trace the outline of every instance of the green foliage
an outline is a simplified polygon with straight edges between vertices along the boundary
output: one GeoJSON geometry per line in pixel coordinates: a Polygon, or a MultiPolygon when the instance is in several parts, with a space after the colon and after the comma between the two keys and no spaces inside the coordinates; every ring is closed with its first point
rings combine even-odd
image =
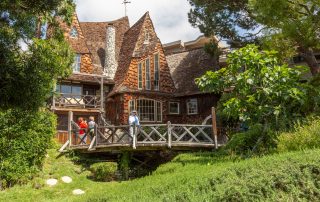
{"type": "Polygon", "coordinates": [[[94,179],[100,181],[109,181],[114,180],[117,169],[117,163],[113,162],[99,162],[101,163],[96,163],[90,166],[90,169],[93,174],[94,179]]]}
{"type": "Polygon", "coordinates": [[[192,7],[188,15],[190,23],[194,26],[199,28],[201,32],[208,36],[217,36],[224,39],[228,39],[233,45],[239,47],[245,42],[247,43],[248,41],[252,42],[256,40],[256,36],[249,34],[252,30],[257,29],[259,25],[252,16],[252,13],[248,5],[248,0],[222,0],[213,0],[209,1],[203,0],[189,0],[192,7]],[[242,29],[242,32],[238,31],[242,29]]]}
{"type": "Polygon", "coordinates": [[[218,109],[222,113],[227,115],[228,117],[249,123],[251,125],[257,123],[270,123],[277,129],[284,126],[297,118],[301,117],[304,113],[302,110],[307,101],[307,92],[308,84],[299,83],[300,73],[297,68],[290,68],[286,65],[281,65],[275,56],[276,52],[268,51],[261,52],[256,46],[249,45],[229,54],[227,59],[228,65],[227,67],[214,72],[210,71],[203,76],[195,80],[200,89],[214,92],[221,93],[228,89],[231,91],[222,96],[224,101],[218,109]]]}
{"type": "Polygon", "coordinates": [[[320,68],[317,62],[313,51],[319,49],[320,44],[320,40],[318,36],[318,32],[320,25],[320,17],[319,13],[320,3],[318,0],[296,0],[292,1],[286,0],[243,0],[239,1],[235,0],[214,0],[210,1],[202,0],[189,0],[192,7],[189,13],[189,22],[194,26],[199,28],[201,32],[208,36],[217,36],[222,39],[226,39],[233,47],[242,47],[247,43],[263,44],[265,48],[270,48],[270,50],[276,50],[280,52],[282,57],[291,57],[298,54],[304,58],[308,65],[312,74],[315,75],[320,72],[320,68]]]}
{"type": "Polygon", "coordinates": [[[37,1],[29,1],[21,0],[9,1],[5,0],[0,2],[0,98],[0,108],[5,109],[16,107],[26,110],[32,110],[37,111],[39,107],[43,106],[53,90],[53,86],[55,81],[59,76],[64,77],[71,71],[70,67],[73,61],[73,54],[69,47],[65,41],[62,33],[58,26],[57,18],[71,21],[70,20],[72,14],[74,10],[74,5],[71,0],[37,1]],[[50,37],[45,37],[47,31],[43,30],[45,24],[49,24],[51,32],[50,37]],[[22,50],[21,46],[26,46],[26,50],[22,50]],[[23,97],[23,102],[20,101],[23,97]]]}
{"type": "Polygon", "coordinates": [[[28,112],[17,110],[7,110],[5,111],[0,111],[0,160],[1,164],[0,169],[0,183],[2,183],[3,187],[10,186],[16,183],[24,183],[32,177],[41,167],[46,153],[46,149],[52,144],[52,139],[55,133],[56,123],[56,116],[50,112],[45,111],[33,112],[28,112]]]}
{"type": "Polygon", "coordinates": [[[252,126],[249,130],[241,133],[237,133],[233,134],[231,138],[227,144],[223,149],[228,153],[240,155],[260,154],[264,154],[270,152],[270,150],[276,146],[276,133],[260,124],[257,124],[252,126]]]}
{"type": "Polygon", "coordinates": [[[124,151],[121,155],[119,163],[119,169],[121,173],[121,176],[123,180],[128,180],[129,178],[129,173],[131,157],[130,153],[128,151],[124,151]]]}
{"type": "Polygon", "coordinates": [[[297,150],[308,149],[319,148],[320,146],[320,119],[318,118],[314,118],[310,120],[305,124],[296,124],[294,130],[291,132],[285,132],[280,134],[278,138],[278,142],[277,149],[280,152],[294,151],[297,150]]]}

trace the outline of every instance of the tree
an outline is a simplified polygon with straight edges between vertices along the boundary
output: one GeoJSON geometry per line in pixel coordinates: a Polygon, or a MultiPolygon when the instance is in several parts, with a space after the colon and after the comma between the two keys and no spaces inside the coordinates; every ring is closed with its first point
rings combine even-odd
{"type": "Polygon", "coordinates": [[[0,3],[0,154],[0,189],[11,186],[17,183],[26,183],[41,167],[48,148],[51,144],[51,139],[56,131],[56,118],[53,113],[45,109],[45,103],[52,93],[55,81],[60,76],[66,76],[71,70],[71,65],[73,61],[73,54],[68,45],[65,41],[62,32],[59,28],[59,21],[65,21],[70,23],[71,17],[74,11],[74,5],[72,0],[2,0],[0,3]],[[50,37],[47,37],[47,30],[48,24],[50,27],[50,37]]]}
{"type": "Polygon", "coordinates": [[[216,35],[222,38],[230,40],[231,45],[242,46],[245,44],[254,42],[257,44],[267,44],[270,49],[276,49],[286,56],[291,56],[295,53],[304,58],[309,67],[312,74],[315,75],[320,72],[320,68],[313,51],[319,49],[320,43],[319,31],[320,27],[320,1],[316,0],[272,0],[268,1],[260,0],[243,0],[239,1],[231,0],[225,0],[221,1],[215,0],[211,1],[201,0],[189,0],[193,8],[191,10],[189,14],[189,20],[192,25],[198,27],[205,35],[216,35]]]}
{"type": "Polygon", "coordinates": [[[65,41],[62,33],[59,29],[59,25],[58,20],[64,20],[70,22],[74,9],[74,5],[71,0],[13,0],[5,0],[0,2],[0,98],[0,108],[7,109],[11,107],[32,110],[37,110],[45,103],[53,89],[54,81],[60,76],[65,76],[71,71],[70,67],[73,61],[73,54],[69,47],[65,41]],[[51,33],[50,37],[46,37],[46,31],[45,27],[50,23],[51,30],[56,30],[51,33]],[[22,46],[26,46],[26,50],[22,50],[22,46]]]}
{"type": "Polygon", "coordinates": [[[228,66],[219,70],[214,72],[210,71],[201,77],[195,80],[200,89],[217,93],[223,93],[221,106],[218,110],[229,117],[252,125],[257,123],[273,125],[276,128],[280,127],[279,123],[286,124],[303,114],[303,107],[307,102],[307,94],[308,84],[303,84],[299,82],[300,72],[296,69],[289,68],[287,65],[281,65],[275,56],[277,52],[271,51],[260,51],[257,46],[249,45],[229,54],[227,60],[228,66]],[[232,90],[228,93],[224,93],[226,89],[232,90]]]}

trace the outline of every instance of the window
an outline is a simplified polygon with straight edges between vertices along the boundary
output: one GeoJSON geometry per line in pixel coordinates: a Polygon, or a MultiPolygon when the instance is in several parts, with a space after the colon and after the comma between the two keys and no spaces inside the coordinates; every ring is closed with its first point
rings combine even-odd
{"type": "Polygon", "coordinates": [[[141,122],[162,122],[162,103],[158,101],[149,99],[139,99],[135,100],[130,100],[129,103],[129,112],[131,112],[133,110],[137,110],[138,114],[139,117],[141,122]]]}
{"type": "Polygon", "coordinates": [[[158,53],[154,55],[154,88],[155,90],[159,90],[159,55],[158,53]]]}
{"type": "Polygon", "coordinates": [[[148,59],[150,58],[146,59],[145,64],[146,65],[145,68],[146,68],[145,70],[146,78],[145,76],[146,82],[145,80],[146,84],[145,83],[146,87],[146,90],[150,90],[151,88],[150,73],[150,59],[148,59]]]}
{"type": "Polygon", "coordinates": [[[75,38],[79,37],[78,36],[78,33],[76,27],[72,27],[70,33],[70,37],[75,38]]]}
{"type": "Polygon", "coordinates": [[[138,89],[142,89],[142,63],[139,63],[138,66],[138,89]]]}
{"type": "Polygon", "coordinates": [[[178,102],[169,102],[169,113],[172,114],[179,114],[180,112],[180,105],[179,107],[180,103],[178,102]]]}
{"type": "Polygon", "coordinates": [[[76,54],[73,65],[73,72],[80,72],[81,66],[81,54],[76,54]]]}
{"type": "Polygon", "coordinates": [[[198,108],[197,99],[189,99],[187,102],[187,114],[191,115],[192,114],[197,114],[198,112],[198,108]]]}
{"type": "Polygon", "coordinates": [[[62,84],[58,85],[60,84],[58,84],[56,89],[58,93],[65,94],[67,98],[68,95],[79,95],[79,99],[81,94],[82,96],[82,86],[78,85],[74,85],[62,84]]]}

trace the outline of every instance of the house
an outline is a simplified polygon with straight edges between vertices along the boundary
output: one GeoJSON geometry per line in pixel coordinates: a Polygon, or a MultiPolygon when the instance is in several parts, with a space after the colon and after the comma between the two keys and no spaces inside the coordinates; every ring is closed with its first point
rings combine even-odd
{"type": "MultiPolygon", "coordinates": [[[[165,52],[171,75],[174,81],[176,90],[174,98],[177,101],[173,102],[169,101],[169,106],[177,106],[177,111],[175,112],[171,110],[169,112],[169,120],[174,123],[201,123],[205,118],[211,114],[211,107],[216,105],[220,96],[212,93],[204,92],[200,91],[194,80],[203,75],[208,71],[214,71],[220,68],[218,58],[214,58],[204,50],[204,46],[212,40],[217,40],[216,38],[210,39],[201,35],[195,40],[186,42],[178,41],[170,43],[164,45],[165,52]]],[[[218,45],[222,47],[222,43],[218,45]]]]}
{"type": "Polygon", "coordinates": [[[200,92],[195,84],[194,79],[202,75],[209,70],[214,70],[218,68],[218,62],[205,52],[203,46],[208,40],[205,36],[186,43],[176,42],[163,45],[157,35],[148,11],[131,28],[127,17],[108,22],[79,22],[75,13],[71,26],[61,23],[62,28],[66,39],[76,54],[72,75],[66,79],[60,79],[56,86],[56,93],[53,97],[51,109],[58,115],[58,140],[63,143],[67,137],[67,126],[68,112],[73,111],[75,121],[80,116],[87,118],[93,115],[98,121],[105,120],[114,125],[127,124],[130,111],[137,110],[141,123],[165,123],[169,121],[176,123],[199,123],[210,114],[211,107],[216,105],[219,96],[209,93],[200,92]]]}

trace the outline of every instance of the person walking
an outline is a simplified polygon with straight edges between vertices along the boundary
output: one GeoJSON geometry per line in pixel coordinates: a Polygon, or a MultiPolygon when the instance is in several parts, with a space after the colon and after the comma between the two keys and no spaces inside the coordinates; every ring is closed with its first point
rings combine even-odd
{"type": "Polygon", "coordinates": [[[137,115],[137,111],[133,110],[130,115],[128,121],[130,126],[129,127],[130,136],[132,137],[133,141],[133,149],[136,149],[136,131],[139,127],[140,129],[140,124],[139,119],[137,115]]]}
{"type": "Polygon", "coordinates": [[[83,117],[79,117],[78,119],[78,123],[77,123],[80,129],[79,130],[80,144],[86,144],[86,131],[88,126],[86,122],[87,121],[84,121],[83,117]]]}

